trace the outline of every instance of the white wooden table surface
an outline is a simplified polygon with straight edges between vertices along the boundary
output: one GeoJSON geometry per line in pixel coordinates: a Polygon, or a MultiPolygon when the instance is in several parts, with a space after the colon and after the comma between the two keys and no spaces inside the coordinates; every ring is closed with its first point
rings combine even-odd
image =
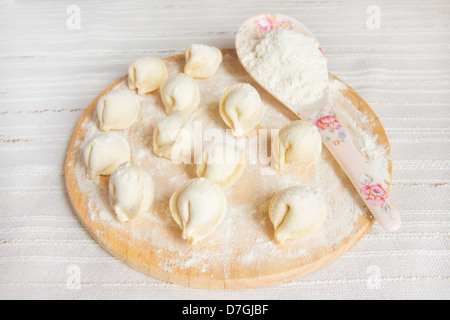
{"type": "Polygon", "coordinates": [[[129,1],[22,1],[2,0],[0,8],[0,299],[16,298],[99,299],[107,298],[188,299],[350,299],[413,299],[450,298],[450,45],[450,1],[427,1],[267,1],[263,0],[183,1],[164,0],[156,1],[133,0],[129,1]],[[318,38],[327,57],[330,71],[352,86],[374,109],[384,125],[392,146],[394,178],[391,193],[403,218],[402,228],[396,233],[385,232],[378,224],[349,252],[330,265],[308,276],[273,287],[239,291],[212,291],[187,288],[157,280],[133,270],[107,253],[91,238],[78,221],[70,203],[64,181],[64,159],[73,130],[83,111],[104,88],[126,73],[128,64],[136,58],[151,55],[161,57],[182,53],[189,43],[201,43],[223,47],[233,47],[235,33],[240,24],[250,16],[266,12],[286,13],[303,22],[318,38]]]}

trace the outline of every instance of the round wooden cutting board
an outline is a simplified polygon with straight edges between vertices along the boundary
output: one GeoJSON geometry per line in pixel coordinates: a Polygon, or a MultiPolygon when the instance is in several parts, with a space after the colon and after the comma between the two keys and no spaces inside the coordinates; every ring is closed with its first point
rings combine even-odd
{"type": "MultiPolygon", "coordinates": [[[[266,107],[266,113],[257,130],[243,138],[234,140],[247,146],[258,145],[257,157],[247,164],[240,179],[225,191],[228,205],[227,215],[214,232],[194,247],[182,239],[180,230],[169,213],[169,198],[176,189],[187,181],[195,177],[195,164],[178,164],[156,156],[152,151],[152,134],[156,122],[166,116],[158,91],[141,98],[140,117],[133,126],[117,133],[128,139],[132,150],[132,160],[151,174],[155,184],[155,199],[150,209],[131,222],[120,222],[116,219],[108,198],[108,175],[91,180],[87,178],[82,156],[84,141],[102,132],[97,129],[96,109],[98,98],[112,90],[128,90],[126,76],[107,87],[85,110],[75,130],[68,150],[65,168],[66,183],[72,204],[78,217],[85,228],[98,243],[114,256],[133,268],[158,279],[190,287],[214,289],[243,289],[274,285],[300,277],[319,269],[335,260],[350,249],[368,232],[374,221],[356,192],[334,159],[324,147],[321,159],[313,166],[302,172],[278,172],[271,167],[267,157],[270,146],[270,132],[296,119],[296,116],[257,85],[247,74],[240,64],[234,49],[224,49],[222,63],[216,75],[208,79],[197,79],[201,93],[201,106],[192,116],[194,134],[200,132],[203,144],[194,151],[200,151],[213,139],[230,137],[218,111],[218,105],[221,94],[229,85],[239,82],[248,82],[258,90],[266,107]],[[273,229],[268,216],[268,205],[271,197],[282,189],[294,185],[307,185],[323,194],[329,205],[327,219],[317,233],[305,239],[290,241],[281,246],[274,242],[273,229]]],[[[385,153],[376,165],[387,173],[386,186],[389,187],[392,169],[388,139],[380,121],[365,101],[353,89],[331,74],[330,81],[336,89],[334,104],[338,115],[355,142],[370,138],[385,153]]],[[[184,54],[164,58],[170,75],[184,71],[184,54]]]]}

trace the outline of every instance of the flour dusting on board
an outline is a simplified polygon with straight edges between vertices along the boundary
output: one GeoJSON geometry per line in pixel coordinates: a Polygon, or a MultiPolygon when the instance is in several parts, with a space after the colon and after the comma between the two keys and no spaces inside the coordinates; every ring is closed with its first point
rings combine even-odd
{"type": "MultiPolygon", "coordinates": [[[[152,151],[152,141],[153,129],[157,121],[166,116],[158,92],[141,97],[142,104],[138,121],[130,128],[119,132],[131,144],[132,160],[151,174],[155,184],[155,198],[150,210],[134,220],[123,223],[118,221],[109,203],[107,177],[101,177],[90,181],[86,176],[86,172],[80,151],[75,170],[78,187],[88,198],[89,219],[127,236],[133,240],[133,246],[140,242],[151,246],[159,268],[168,273],[176,273],[185,270],[214,278],[214,267],[227,275],[237,268],[249,268],[262,270],[270,260],[288,266],[300,262],[306,264],[317,258],[317,248],[336,249],[344,240],[357,235],[358,219],[366,214],[366,208],[351,184],[330,153],[324,147],[320,160],[303,172],[276,172],[269,164],[253,163],[247,164],[241,177],[234,185],[225,191],[228,204],[228,211],[224,219],[214,232],[195,246],[190,245],[182,239],[180,230],[170,215],[169,198],[178,187],[196,176],[194,164],[177,164],[155,155],[152,151]],[[320,192],[327,201],[329,207],[326,220],[321,228],[308,238],[287,242],[282,246],[277,245],[273,238],[273,227],[268,216],[269,201],[279,190],[296,185],[305,185],[320,192]]],[[[267,109],[259,127],[269,130],[278,129],[297,118],[252,81],[240,65],[235,54],[226,53],[216,75],[209,79],[198,80],[201,94],[201,104],[191,117],[193,127],[200,123],[202,132],[213,129],[222,135],[216,138],[236,139],[227,132],[218,110],[220,96],[229,85],[239,82],[247,82],[257,88],[267,109]]],[[[369,119],[357,109],[342,93],[347,87],[340,81],[330,80],[330,95],[338,115],[346,125],[357,146],[366,156],[375,173],[390,182],[388,167],[387,149],[377,143],[377,136],[372,133],[369,119]]],[[[85,142],[99,134],[97,118],[94,114],[87,117],[81,128],[87,132],[81,140],[76,142],[81,151],[85,142]]],[[[169,76],[182,71],[183,60],[166,61],[169,76]]],[[[127,88],[126,79],[112,90],[122,90],[127,88]]],[[[203,148],[213,141],[204,139],[203,148]]],[[[247,138],[241,138],[240,142],[245,143],[247,138]]]]}

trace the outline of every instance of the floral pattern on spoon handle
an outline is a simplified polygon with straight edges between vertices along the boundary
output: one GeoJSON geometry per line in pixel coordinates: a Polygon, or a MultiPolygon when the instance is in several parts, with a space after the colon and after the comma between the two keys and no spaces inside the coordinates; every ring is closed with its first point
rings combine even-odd
{"type": "Polygon", "coordinates": [[[343,127],[337,118],[331,104],[327,104],[321,111],[313,113],[309,119],[314,123],[321,133],[323,142],[339,163],[346,173],[355,187],[360,193],[363,200],[377,220],[383,227],[389,230],[394,231],[400,227],[401,221],[396,209],[388,194],[380,182],[375,180],[375,176],[364,158],[354,145],[352,139],[349,138],[343,127]]]}

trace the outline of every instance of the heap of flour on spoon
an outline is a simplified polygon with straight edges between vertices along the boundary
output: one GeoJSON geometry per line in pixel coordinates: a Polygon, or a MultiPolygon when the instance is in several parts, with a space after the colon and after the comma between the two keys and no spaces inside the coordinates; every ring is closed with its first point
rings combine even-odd
{"type": "Polygon", "coordinates": [[[320,49],[319,45],[315,39],[294,31],[283,29],[277,29],[266,32],[262,37],[252,39],[243,44],[239,52],[243,65],[245,65],[252,76],[263,86],[271,92],[276,93],[277,97],[289,104],[298,105],[306,105],[315,102],[321,98],[323,93],[327,88],[328,82],[327,62],[320,49]]]}

